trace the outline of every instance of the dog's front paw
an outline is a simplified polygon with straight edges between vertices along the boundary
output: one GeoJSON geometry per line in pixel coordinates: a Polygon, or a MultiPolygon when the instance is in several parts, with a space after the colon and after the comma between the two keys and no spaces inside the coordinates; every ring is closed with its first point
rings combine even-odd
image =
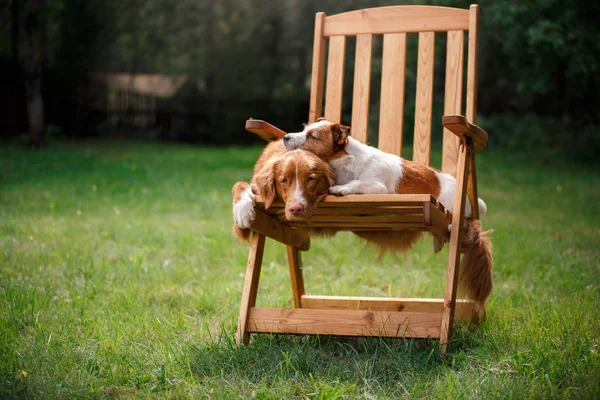
{"type": "Polygon", "coordinates": [[[233,217],[234,223],[243,229],[250,228],[255,218],[256,214],[254,207],[254,194],[249,190],[242,192],[240,200],[233,204],[233,217]]]}
{"type": "Polygon", "coordinates": [[[329,188],[329,193],[333,195],[340,196],[344,196],[350,194],[351,194],[351,190],[345,185],[337,185],[329,188]]]}

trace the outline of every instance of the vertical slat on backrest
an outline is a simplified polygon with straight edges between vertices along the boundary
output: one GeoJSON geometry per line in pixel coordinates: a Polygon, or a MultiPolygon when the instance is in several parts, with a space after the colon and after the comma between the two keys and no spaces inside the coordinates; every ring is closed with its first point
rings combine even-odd
{"type": "Polygon", "coordinates": [[[325,117],[332,122],[341,122],[344,73],[344,63],[346,36],[332,36],[329,40],[329,49],[327,73],[327,80],[325,106],[325,117]]]}
{"type": "Polygon", "coordinates": [[[426,165],[430,165],[431,132],[433,89],[434,64],[435,42],[435,32],[421,32],[419,35],[419,42],[417,76],[414,138],[413,161],[426,165]]]}
{"type": "MultiPolygon", "coordinates": [[[[464,41],[464,31],[448,31],[447,40],[446,74],[445,85],[444,115],[455,114],[461,114],[462,96],[463,55],[464,41]]],[[[459,138],[451,132],[444,128],[443,141],[442,166],[442,171],[455,176],[458,159],[458,154],[459,138]]]]}
{"type": "Polygon", "coordinates": [[[383,41],[383,57],[381,90],[380,113],[379,142],[379,148],[384,151],[401,156],[404,99],[406,48],[406,33],[395,33],[393,34],[385,34],[383,41]]]}
{"type": "Polygon", "coordinates": [[[310,123],[314,122],[322,115],[323,89],[325,65],[325,38],[323,34],[323,29],[325,14],[326,13],[320,12],[315,15],[315,28],[313,50],[312,70],[311,81],[311,92],[310,97],[308,122],[310,123]]]}
{"type": "Polygon", "coordinates": [[[356,48],[353,99],[352,114],[352,136],[356,139],[363,143],[367,143],[368,133],[369,109],[370,91],[370,84],[372,49],[372,34],[362,34],[356,37],[356,48]]]}
{"type": "MultiPolygon", "coordinates": [[[[479,19],[479,9],[478,5],[470,5],[470,12],[468,46],[467,77],[466,108],[466,117],[469,122],[476,124],[477,102],[477,68],[478,60],[477,56],[479,19]]],[[[469,178],[467,184],[467,192],[470,203],[474,205],[472,208],[472,218],[479,219],[479,209],[477,205],[478,192],[476,182],[477,182],[475,161],[474,154],[471,152],[470,157],[469,178]]]]}
{"type": "Polygon", "coordinates": [[[469,122],[476,124],[477,102],[477,76],[478,61],[477,50],[478,46],[479,8],[477,5],[471,5],[470,10],[470,19],[468,41],[468,54],[467,77],[466,108],[466,117],[469,122]]]}

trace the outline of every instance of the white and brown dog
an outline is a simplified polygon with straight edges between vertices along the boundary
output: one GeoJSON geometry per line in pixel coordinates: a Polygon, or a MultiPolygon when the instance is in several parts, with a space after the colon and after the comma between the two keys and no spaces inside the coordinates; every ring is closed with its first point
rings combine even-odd
{"type": "MultiPolygon", "coordinates": [[[[448,210],[453,211],[456,180],[453,176],[430,167],[413,162],[362,143],[350,137],[350,127],[321,118],[316,122],[306,126],[302,132],[287,134],[284,138],[285,147],[289,150],[302,149],[315,153],[332,167],[336,177],[336,185],[330,188],[330,193],[336,195],[361,194],[431,194],[448,210]]],[[[461,250],[465,255],[461,263],[461,287],[465,293],[479,303],[481,313],[484,313],[484,303],[492,288],[492,264],[491,243],[487,232],[481,232],[480,222],[469,219],[472,214],[470,202],[465,203],[466,229],[461,250]]],[[[366,233],[366,239],[376,243],[382,250],[403,251],[411,247],[422,235],[418,232],[409,232],[392,237],[385,233],[366,233]]],[[[487,210],[486,204],[478,198],[479,214],[484,215],[487,210]]],[[[361,238],[365,235],[357,233],[361,238]]],[[[436,246],[437,251],[442,247],[436,246]]]]}
{"type": "MultiPolygon", "coordinates": [[[[449,210],[453,209],[456,180],[453,176],[430,167],[413,162],[364,144],[350,137],[350,127],[331,122],[320,118],[317,122],[306,126],[302,132],[286,134],[284,138],[285,147],[289,150],[300,149],[311,151],[330,164],[334,171],[337,184],[330,188],[330,193],[335,195],[364,194],[430,194],[449,210]]],[[[480,214],[485,215],[487,208],[483,200],[478,199],[480,214]]],[[[471,215],[471,206],[468,201],[465,206],[465,215],[468,219],[471,215]]]]}

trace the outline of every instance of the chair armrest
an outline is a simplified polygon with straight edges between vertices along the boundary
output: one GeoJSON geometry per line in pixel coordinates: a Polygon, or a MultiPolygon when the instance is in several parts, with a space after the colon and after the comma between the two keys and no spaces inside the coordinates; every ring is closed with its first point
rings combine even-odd
{"type": "Polygon", "coordinates": [[[458,115],[447,115],[442,118],[442,125],[463,140],[467,137],[473,141],[476,149],[482,150],[486,148],[488,138],[488,134],[482,129],[476,125],[468,122],[465,116],[458,115]]]}
{"type": "Polygon", "coordinates": [[[274,126],[262,120],[256,120],[251,118],[246,121],[245,128],[248,131],[258,135],[263,139],[269,142],[283,138],[287,133],[274,126]]]}

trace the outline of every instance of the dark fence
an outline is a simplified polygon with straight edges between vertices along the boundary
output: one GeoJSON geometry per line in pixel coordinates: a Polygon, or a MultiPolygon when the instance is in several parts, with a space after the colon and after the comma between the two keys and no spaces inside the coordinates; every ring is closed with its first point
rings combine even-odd
{"type": "Polygon", "coordinates": [[[104,122],[94,129],[104,129],[108,135],[111,131],[133,136],[140,136],[159,140],[220,145],[257,143],[257,138],[244,130],[245,121],[249,118],[263,119],[287,131],[298,131],[302,129],[302,123],[307,121],[308,113],[308,100],[287,99],[273,100],[235,100],[229,99],[211,100],[203,96],[193,97],[184,97],[152,101],[142,96],[124,95],[117,103],[120,107],[92,108],[90,115],[103,115],[104,122]]]}

